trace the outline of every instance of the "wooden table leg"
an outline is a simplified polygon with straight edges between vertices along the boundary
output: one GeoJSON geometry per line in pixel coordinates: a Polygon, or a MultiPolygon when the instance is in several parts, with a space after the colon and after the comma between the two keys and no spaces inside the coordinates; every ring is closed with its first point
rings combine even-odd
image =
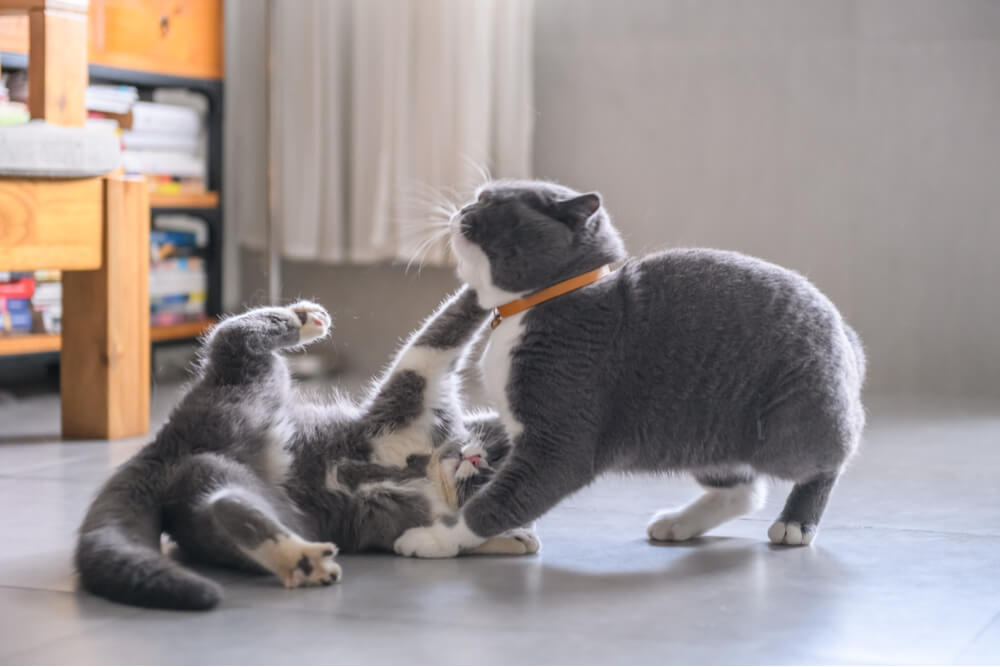
{"type": "Polygon", "coordinates": [[[104,179],[103,263],[100,269],[89,271],[68,271],[63,273],[63,309],[61,365],[62,433],[65,438],[115,438],[145,434],[149,427],[150,354],[150,318],[148,289],[150,212],[147,186],[143,180],[129,180],[117,176],[104,179]]]}

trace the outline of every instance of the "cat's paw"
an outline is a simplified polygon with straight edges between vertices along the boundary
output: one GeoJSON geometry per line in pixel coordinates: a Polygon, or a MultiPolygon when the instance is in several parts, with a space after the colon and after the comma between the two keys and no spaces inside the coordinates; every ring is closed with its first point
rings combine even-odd
{"type": "Polygon", "coordinates": [[[426,527],[419,527],[408,529],[394,542],[394,550],[396,554],[408,557],[427,558],[448,558],[457,556],[461,545],[453,539],[448,529],[439,523],[426,527]]]}
{"type": "Polygon", "coordinates": [[[288,307],[299,329],[299,343],[304,344],[324,337],[329,333],[332,322],[330,315],[322,306],[308,301],[300,301],[288,307]]]}
{"type": "Polygon", "coordinates": [[[518,528],[488,539],[480,545],[464,551],[463,553],[481,555],[531,555],[537,553],[541,547],[540,540],[534,532],[526,528],[518,528]]]}
{"type": "Polygon", "coordinates": [[[768,537],[772,543],[794,546],[806,546],[811,544],[816,534],[816,526],[812,525],[803,525],[798,522],[792,521],[785,522],[780,520],[773,523],[768,530],[768,537]]]}
{"type": "Polygon", "coordinates": [[[285,587],[289,589],[317,585],[329,586],[340,581],[342,574],[341,567],[333,560],[338,550],[333,543],[321,543],[301,542],[290,550],[280,576],[285,587]]]}
{"type": "Polygon", "coordinates": [[[647,526],[647,534],[650,540],[665,542],[685,541],[702,534],[704,530],[685,509],[672,509],[670,510],[661,510],[654,515],[647,526]]]}

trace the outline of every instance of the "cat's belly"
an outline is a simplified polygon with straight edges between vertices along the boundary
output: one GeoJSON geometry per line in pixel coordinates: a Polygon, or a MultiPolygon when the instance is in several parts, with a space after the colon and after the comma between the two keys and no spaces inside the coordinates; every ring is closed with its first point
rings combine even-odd
{"type": "Polygon", "coordinates": [[[511,440],[522,432],[523,426],[511,411],[507,391],[511,370],[511,351],[519,345],[524,333],[523,324],[524,312],[505,319],[499,326],[490,333],[490,337],[481,359],[480,368],[486,397],[498,414],[511,440]]]}

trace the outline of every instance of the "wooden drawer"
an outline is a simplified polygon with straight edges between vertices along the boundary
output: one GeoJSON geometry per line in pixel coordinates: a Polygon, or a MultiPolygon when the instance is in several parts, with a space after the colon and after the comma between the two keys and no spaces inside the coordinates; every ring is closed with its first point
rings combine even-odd
{"type": "Polygon", "coordinates": [[[223,78],[222,0],[91,0],[89,12],[89,63],[112,67],[199,78],[223,78]]]}
{"type": "Polygon", "coordinates": [[[0,15],[0,51],[20,53],[27,53],[28,49],[28,19],[27,15],[0,15]]]}
{"type": "MultiPolygon", "coordinates": [[[[139,70],[187,77],[221,79],[223,74],[222,0],[91,0],[89,11],[89,63],[124,69],[139,70]]],[[[28,53],[28,23],[26,15],[0,15],[0,51],[28,53]]]]}

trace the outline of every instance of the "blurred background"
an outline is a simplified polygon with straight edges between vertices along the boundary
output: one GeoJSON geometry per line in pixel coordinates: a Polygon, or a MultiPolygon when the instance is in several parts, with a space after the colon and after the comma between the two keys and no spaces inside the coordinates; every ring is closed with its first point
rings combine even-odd
{"type": "MultiPolygon", "coordinates": [[[[154,369],[185,372],[193,338],[218,315],[256,304],[306,297],[321,301],[336,316],[334,343],[312,348],[313,368],[365,377],[380,368],[398,342],[456,283],[446,247],[430,241],[432,226],[487,176],[552,179],[577,189],[599,191],[633,255],[676,246],[708,246],[742,251],[801,271],[827,293],[862,336],[870,357],[868,392],[936,396],[1000,396],[1000,261],[1000,2],[991,0],[465,0],[95,0],[90,3],[88,115],[121,133],[125,169],[151,178],[154,240],[187,242],[199,275],[173,276],[177,261],[155,246],[151,279],[154,369]],[[162,125],[144,133],[138,108],[162,125]]],[[[26,26],[0,17],[1,112],[26,97],[26,26]]],[[[50,327],[59,297],[51,276],[39,275],[35,307],[50,309],[39,328],[50,327]]],[[[0,357],[0,386],[9,386],[28,357],[0,357]]]]}
{"type": "Polygon", "coordinates": [[[227,118],[241,117],[227,126],[229,225],[238,230],[225,294],[232,305],[264,299],[268,289],[267,203],[266,180],[265,134],[271,109],[273,169],[308,155],[311,186],[279,178],[275,225],[286,231],[281,263],[282,295],[316,297],[338,317],[334,339],[343,362],[364,374],[380,366],[399,337],[456,284],[445,257],[435,255],[420,272],[395,261],[395,239],[370,254],[382,262],[352,261],[351,254],[372,249],[330,242],[350,226],[360,243],[385,234],[379,215],[399,220],[403,237],[415,211],[391,208],[419,202],[425,187],[459,195],[478,179],[477,164],[500,176],[550,178],[580,190],[598,189],[634,255],[672,246],[707,246],[740,250],[801,271],[826,292],[863,336],[870,358],[869,392],[1000,396],[1000,261],[1000,3],[984,0],[680,0],[390,3],[391,7],[374,3],[295,3],[293,12],[367,29],[335,47],[334,31],[303,31],[285,12],[276,17],[266,0],[239,0],[226,3],[227,118]],[[369,187],[375,187],[375,152],[404,154],[408,147],[423,157],[382,183],[398,197],[381,212],[351,219],[349,211],[368,205],[351,197],[351,165],[364,166],[369,187]],[[361,124],[383,110],[370,99],[376,85],[382,95],[400,95],[399,119],[381,118],[411,133],[397,144],[373,141],[361,124]],[[327,50],[326,72],[295,57],[294,50],[327,50]],[[401,33],[410,41],[403,53],[385,51],[401,33]],[[305,145],[319,141],[333,148],[319,157],[305,145]],[[370,62],[368,48],[397,63],[370,62]],[[494,120],[464,116],[481,112],[486,104],[494,120]]]}

